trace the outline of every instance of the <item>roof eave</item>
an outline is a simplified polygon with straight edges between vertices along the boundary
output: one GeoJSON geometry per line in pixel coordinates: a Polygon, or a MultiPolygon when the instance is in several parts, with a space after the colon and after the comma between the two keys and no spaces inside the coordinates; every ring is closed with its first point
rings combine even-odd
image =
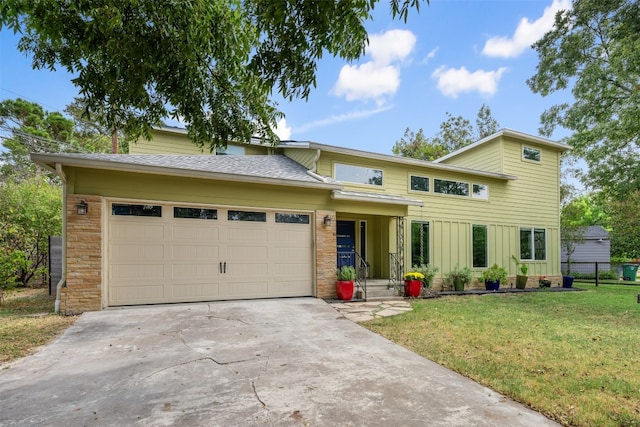
{"type": "Polygon", "coordinates": [[[538,144],[555,148],[561,151],[569,151],[573,149],[571,146],[544,138],[506,128],[500,130],[497,132],[479,140],[458,150],[434,160],[434,163],[440,164],[441,162],[473,149],[490,141],[503,136],[515,138],[538,144]]]}
{"type": "Polygon", "coordinates": [[[284,186],[325,189],[331,190],[344,188],[341,184],[326,182],[314,182],[291,180],[280,178],[274,178],[250,176],[246,175],[217,172],[198,171],[196,170],[174,168],[163,166],[140,165],[136,164],[119,162],[117,163],[92,159],[83,159],[73,158],[51,155],[45,155],[32,153],[31,156],[32,161],[47,168],[55,168],[55,164],[59,163],[65,166],[105,170],[130,172],[182,177],[250,183],[257,183],[284,186]]]}

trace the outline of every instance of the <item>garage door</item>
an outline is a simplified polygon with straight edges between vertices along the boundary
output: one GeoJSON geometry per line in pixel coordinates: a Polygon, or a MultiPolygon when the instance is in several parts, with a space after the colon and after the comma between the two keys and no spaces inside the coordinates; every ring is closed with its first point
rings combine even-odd
{"type": "Polygon", "coordinates": [[[265,210],[261,209],[241,209],[155,204],[151,205],[113,202],[110,206],[107,248],[107,284],[108,302],[110,306],[160,303],[303,296],[312,296],[312,238],[311,217],[310,213],[265,210]]]}

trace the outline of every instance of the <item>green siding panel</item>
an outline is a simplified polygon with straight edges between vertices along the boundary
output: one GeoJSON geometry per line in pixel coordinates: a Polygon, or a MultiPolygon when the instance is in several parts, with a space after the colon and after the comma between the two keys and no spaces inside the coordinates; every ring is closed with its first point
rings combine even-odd
{"type": "Polygon", "coordinates": [[[314,161],[317,154],[317,150],[305,149],[284,149],[284,155],[304,166],[309,170],[314,170],[314,161]]]}

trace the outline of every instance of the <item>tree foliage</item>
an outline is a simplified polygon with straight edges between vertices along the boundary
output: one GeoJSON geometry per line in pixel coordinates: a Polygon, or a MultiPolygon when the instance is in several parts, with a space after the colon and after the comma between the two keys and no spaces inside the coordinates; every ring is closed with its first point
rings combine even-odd
{"type": "Polygon", "coordinates": [[[635,191],[627,195],[625,199],[611,201],[610,211],[611,219],[611,230],[610,234],[611,242],[611,255],[615,257],[639,259],[640,255],[640,191],[635,191]]]}
{"type": "Polygon", "coordinates": [[[2,290],[17,285],[28,285],[34,278],[47,273],[48,236],[61,234],[61,215],[62,205],[61,190],[59,186],[53,184],[43,177],[33,177],[19,182],[14,180],[5,181],[0,186],[0,295],[2,290]]]}
{"type": "Polygon", "coordinates": [[[483,104],[478,111],[476,119],[476,129],[472,126],[471,121],[461,116],[454,116],[446,111],[447,119],[440,124],[438,133],[432,138],[426,138],[422,128],[416,133],[407,128],[402,138],[393,145],[392,152],[396,155],[431,161],[448,154],[498,131],[499,125],[497,121],[493,116],[489,107],[483,104]]]}
{"type": "Polygon", "coordinates": [[[640,163],[637,158],[640,147],[640,43],[640,3],[634,0],[574,0],[572,9],[559,12],[556,16],[554,28],[533,45],[540,59],[536,72],[527,82],[532,90],[544,96],[570,88],[575,102],[556,105],[543,113],[541,134],[549,136],[558,125],[574,132],[565,141],[574,147],[574,154],[585,159],[589,169],[581,178],[588,187],[604,189],[619,199],[640,188],[640,163]]]}
{"type": "MultiPolygon", "coordinates": [[[[98,125],[86,121],[77,116],[70,118],[65,117],[62,113],[45,111],[40,105],[19,98],[14,100],[5,100],[0,102],[0,132],[5,150],[0,153],[0,169],[3,179],[10,179],[23,180],[36,175],[36,167],[29,157],[29,153],[93,152],[103,152],[107,153],[111,151],[111,139],[103,134],[104,130],[98,125]]],[[[67,108],[71,114],[78,114],[82,100],[77,100],[67,108]]]]}
{"type": "MultiPolygon", "coordinates": [[[[282,115],[270,99],[271,91],[276,90],[285,98],[307,98],[316,81],[317,62],[325,52],[346,60],[355,60],[363,54],[368,40],[365,24],[379,0],[298,1],[280,0],[250,0],[170,1],[142,0],[134,3],[111,0],[83,1],[79,0],[26,2],[19,0],[6,0],[0,7],[0,24],[24,34],[19,43],[19,50],[33,54],[33,67],[54,69],[59,65],[75,75],[73,81],[87,101],[87,114],[102,113],[110,129],[123,129],[131,137],[150,136],[150,127],[168,117],[185,121],[191,137],[198,144],[226,145],[227,140],[248,141],[254,134],[277,140],[271,128],[282,115]]],[[[418,9],[422,0],[390,0],[392,16],[406,20],[410,8],[418,9]]]]}

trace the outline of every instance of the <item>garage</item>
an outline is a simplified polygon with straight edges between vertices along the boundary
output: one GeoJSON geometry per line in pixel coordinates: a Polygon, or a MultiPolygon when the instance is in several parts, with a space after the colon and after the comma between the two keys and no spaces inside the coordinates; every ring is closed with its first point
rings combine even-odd
{"type": "Polygon", "coordinates": [[[253,208],[244,208],[123,201],[107,201],[106,278],[107,305],[111,306],[244,299],[313,296],[313,221],[311,213],[253,208]]]}

